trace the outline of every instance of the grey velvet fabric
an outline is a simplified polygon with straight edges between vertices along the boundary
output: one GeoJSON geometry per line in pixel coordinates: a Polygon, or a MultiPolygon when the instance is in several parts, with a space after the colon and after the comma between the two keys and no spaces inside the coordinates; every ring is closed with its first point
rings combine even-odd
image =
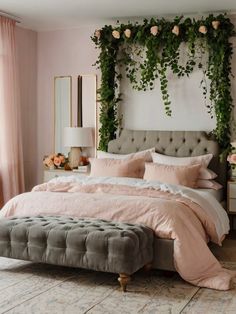
{"type": "Polygon", "coordinates": [[[149,228],[142,225],[137,225],[94,219],[79,219],[67,217],[43,216],[37,216],[35,217],[19,217],[5,218],[0,220],[0,256],[52,264],[90,269],[100,271],[131,274],[152,261],[153,257],[153,231],[149,228]]]}
{"type": "Polygon", "coordinates": [[[209,166],[218,176],[217,181],[226,187],[226,177],[227,173],[226,168],[226,161],[221,163],[219,160],[219,147],[217,142],[209,137],[206,132],[202,131],[147,131],[123,129],[119,137],[114,140],[109,142],[108,148],[108,152],[112,153],[123,154],[135,152],[155,147],[156,152],[171,156],[182,157],[195,156],[212,153],[214,156],[209,166]]]}

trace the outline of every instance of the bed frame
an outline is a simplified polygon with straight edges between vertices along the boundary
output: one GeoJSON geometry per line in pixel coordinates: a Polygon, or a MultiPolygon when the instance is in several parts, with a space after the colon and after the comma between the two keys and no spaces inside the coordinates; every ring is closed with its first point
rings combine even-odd
{"type": "MultiPolygon", "coordinates": [[[[123,129],[118,138],[109,142],[108,147],[108,153],[125,154],[136,152],[154,147],[155,147],[156,152],[170,156],[181,157],[196,156],[211,153],[215,156],[210,163],[209,168],[219,175],[216,180],[224,186],[224,194],[226,191],[227,169],[227,165],[226,161],[220,162],[219,157],[219,146],[213,137],[202,131],[153,131],[149,130],[147,131],[123,129]]],[[[173,257],[174,249],[173,251],[174,240],[156,238],[154,242],[154,260],[153,267],[158,269],[176,271],[173,257]]]]}

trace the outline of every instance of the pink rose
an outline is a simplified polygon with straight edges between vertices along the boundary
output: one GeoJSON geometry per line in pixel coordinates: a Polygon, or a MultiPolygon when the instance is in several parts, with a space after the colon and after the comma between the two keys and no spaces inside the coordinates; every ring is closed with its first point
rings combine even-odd
{"type": "Polygon", "coordinates": [[[57,166],[57,167],[61,165],[61,161],[60,157],[55,157],[54,160],[54,165],[57,166]]]}
{"type": "Polygon", "coordinates": [[[236,154],[232,154],[230,158],[230,163],[235,164],[236,164],[236,154]]]}
{"type": "Polygon", "coordinates": [[[124,32],[125,36],[128,38],[132,37],[131,36],[131,30],[130,29],[126,29],[124,32]]]}
{"type": "Polygon", "coordinates": [[[95,38],[96,36],[99,40],[101,36],[101,32],[98,28],[98,30],[95,30],[94,34],[95,38]]]}
{"type": "Polygon", "coordinates": [[[207,29],[206,26],[202,25],[199,27],[199,32],[203,34],[206,34],[207,33],[207,29]]]}
{"type": "Polygon", "coordinates": [[[43,163],[46,167],[50,167],[49,168],[53,166],[53,162],[52,159],[51,159],[48,157],[46,157],[43,161],[43,163]]]}
{"type": "Polygon", "coordinates": [[[112,35],[115,39],[119,39],[120,37],[120,32],[116,30],[115,29],[112,33],[112,35]]]}
{"type": "Polygon", "coordinates": [[[177,37],[179,34],[179,26],[177,25],[175,25],[172,30],[172,33],[176,35],[177,37]]]}
{"type": "Polygon", "coordinates": [[[219,28],[220,22],[221,21],[215,20],[213,21],[212,22],[212,27],[216,30],[219,28]]]}
{"type": "Polygon", "coordinates": [[[150,33],[154,36],[156,36],[157,35],[159,30],[158,31],[158,26],[152,26],[150,29],[150,33]]]}
{"type": "Polygon", "coordinates": [[[52,160],[56,157],[56,154],[51,154],[47,157],[52,160]]]}

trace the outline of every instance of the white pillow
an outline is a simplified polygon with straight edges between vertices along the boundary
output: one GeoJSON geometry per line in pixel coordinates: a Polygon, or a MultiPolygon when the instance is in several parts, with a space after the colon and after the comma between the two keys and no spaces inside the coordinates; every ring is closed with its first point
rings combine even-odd
{"type": "Polygon", "coordinates": [[[123,154],[117,154],[109,153],[102,151],[97,151],[97,158],[99,159],[103,158],[118,159],[131,159],[135,158],[136,159],[142,158],[146,161],[144,162],[150,162],[152,161],[152,157],[151,153],[154,153],[155,151],[155,147],[153,147],[153,148],[142,151],[136,152],[137,153],[123,154]]]}
{"type": "Polygon", "coordinates": [[[184,166],[188,166],[197,164],[201,164],[201,167],[199,173],[199,179],[213,179],[217,177],[217,175],[212,171],[208,169],[207,168],[210,162],[213,157],[213,154],[207,154],[198,156],[188,157],[177,157],[169,156],[157,153],[152,153],[152,158],[154,163],[165,164],[165,165],[184,166]]]}

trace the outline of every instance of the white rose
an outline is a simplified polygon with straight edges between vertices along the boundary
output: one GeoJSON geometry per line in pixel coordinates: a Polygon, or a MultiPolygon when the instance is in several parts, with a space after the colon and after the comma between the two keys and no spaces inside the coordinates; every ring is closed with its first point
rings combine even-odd
{"type": "Polygon", "coordinates": [[[179,34],[179,26],[177,25],[175,25],[172,30],[172,33],[176,35],[177,37],[179,34]]]}
{"type": "Polygon", "coordinates": [[[132,37],[131,36],[131,30],[130,29],[126,29],[124,32],[125,36],[128,38],[132,37]]]}
{"type": "Polygon", "coordinates": [[[216,30],[219,28],[220,22],[221,21],[215,20],[213,21],[212,22],[212,27],[216,30]]]}
{"type": "Polygon", "coordinates": [[[96,38],[97,37],[99,39],[100,39],[101,33],[101,31],[99,30],[95,30],[94,34],[96,38]]]}
{"type": "Polygon", "coordinates": [[[150,29],[150,33],[154,36],[156,36],[158,33],[158,26],[152,26],[150,29]]]}
{"type": "Polygon", "coordinates": [[[207,33],[207,29],[206,26],[202,25],[199,27],[199,32],[203,34],[206,34],[207,33]]]}
{"type": "Polygon", "coordinates": [[[112,33],[112,35],[115,39],[119,39],[120,37],[120,32],[116,30],[115,29],[112,33]]]}

